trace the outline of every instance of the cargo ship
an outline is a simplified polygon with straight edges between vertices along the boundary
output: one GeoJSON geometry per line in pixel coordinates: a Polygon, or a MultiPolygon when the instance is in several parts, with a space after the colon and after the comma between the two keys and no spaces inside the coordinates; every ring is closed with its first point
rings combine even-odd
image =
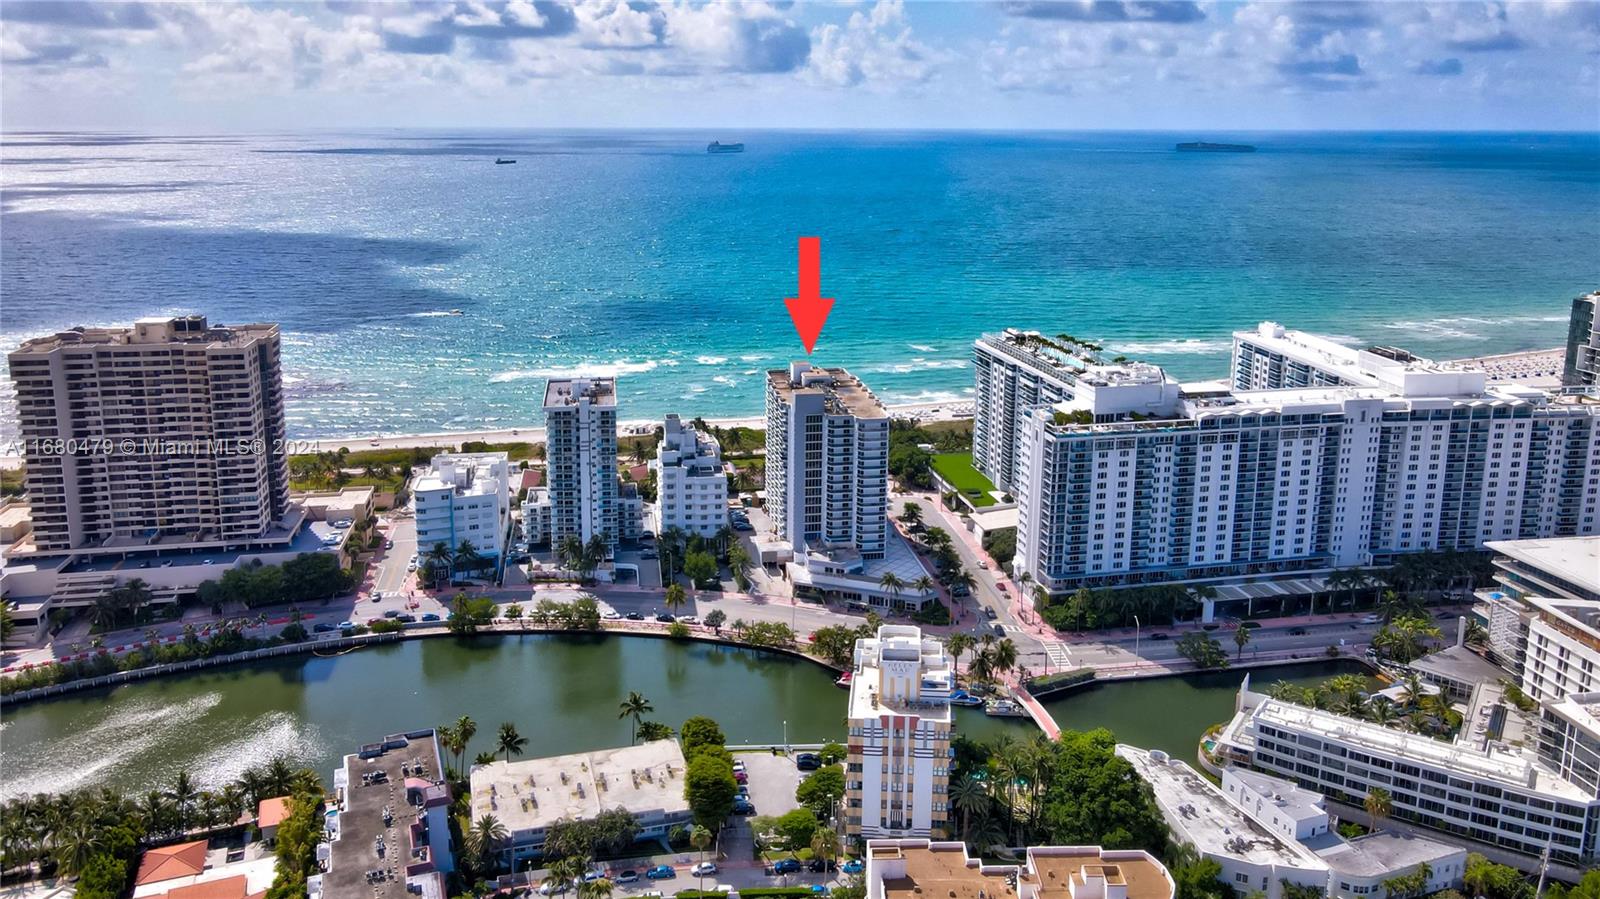
{"type": "Polygon", "coordinates": [[[1196,152],[1256,152],[1256,147],[1251,145],[1203,142],[1177,143],[1176,148],[1179,151],[1196,152]]]}
{"type": "Polygon", "coordinates": [[[713,140],[707,147],[707,154],[714,154],[741,153],[746,149],[743,143],[736,143],[724,144],[713,140]]]}

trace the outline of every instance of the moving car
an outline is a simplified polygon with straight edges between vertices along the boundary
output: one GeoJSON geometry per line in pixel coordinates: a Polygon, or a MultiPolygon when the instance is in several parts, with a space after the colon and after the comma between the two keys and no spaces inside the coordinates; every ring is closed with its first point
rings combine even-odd
{"type": "Polygon", "coordinates": [[[1150,639],[1159,641],[1169,639],[1169,634],[1162,632],[1158,632],[1150,635],[1150,639]]]}
{"type": "Polygon", "coordinates": [[[663,879],[673,879],[676,875],[675,869],[667,865],[657,865],[647,870],[645,874],[646,878],[654,880],[663,879]]]}
{"type": "Polygon", "coordinates": [[[695,876],[703,876],[717,874],[718,868],[714,862],[705,861],[695,864],[691,869],[691,874],[695,876]]]}
{"type": "Polygon", "coordinates": [[[335,624],[323,622],[315,625],[313,629],[314,632],[330,632],[336,630],[335,624]]]}
{"type": "Polygon", "coordinates": [[[1374,614],[1369,614],[1360,619],[1360,623],[1365,624],[1376,624],[1381,622],[1381,616],[1374,614]]]}
{"type": "Polygon", "coordinates": [[[987,619],[994,620],[998,617],[996,610],[992,607],[986,606],[984,609],[984,613],[987,619]]]}
{"type": "Polygon", "coordinates": [[[1305,636],[1309,631],[1304,627],[1295,627],[1288,630],[1288,635],[1295,636],[1305,636]]]}

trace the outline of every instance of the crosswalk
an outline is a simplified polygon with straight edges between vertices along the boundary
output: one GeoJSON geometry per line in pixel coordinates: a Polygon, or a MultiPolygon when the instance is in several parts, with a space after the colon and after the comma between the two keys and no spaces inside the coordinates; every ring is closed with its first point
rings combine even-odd
{"type": "Polygon", "coordinates": [[[1042,641],[1042,645],[1051,668],[1062,668],[1069,667],[1071,662],[1067,644],[1059,641],[1042,641]]]}

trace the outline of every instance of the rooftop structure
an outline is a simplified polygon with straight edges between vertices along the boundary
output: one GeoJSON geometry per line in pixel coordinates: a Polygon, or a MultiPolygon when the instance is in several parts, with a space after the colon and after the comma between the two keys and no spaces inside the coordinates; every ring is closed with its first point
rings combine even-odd
{"type": "Polygon", "coordinates": [[[313,899],[371,895],[378,885],[391,884],[397,893],[436,890],[442,895],[442,876],[455,869],[449,834],[450,789],[443,779],[443,768],[435,731],[429,729],[388,736],[345,756],[343,765],[334,772],[333,812],[324,825],[332,838],[318,856],[326,859],[323,873],[312,877],[307,888],[313,899]]]}
{"type": "Polygon", "coordinates": [[[506,452],[442,453],[433,457],[428,470],[413,483],[417,546],[424,552],[442,542],[453,551],[464,541],[469,541],[480,555],[497,565],[502,561],[511,524],[510,463],[506,452]]]}
{"type": "Polygon", "coordinates": [[[984,865],[980,859],[969,857],[961,842],[935,842],[924,839],[874,839],[867,841],[865,881],[867,899],[1114,899],[1172,899],[1176,887],[1162,863],[1142,850],[1107,850],[1093,846],[1031,847],[1023,865],[984,865]]]}
{"type": "Polygon", "coordinates": [[[1499,667],[1465,645],[1458,644],[1423,656],[1413,661],[1410,666],[1424,682],[1439,688],[1451,703],[1467,701],[1476,686],[1483,683],[1493,683],[1505,675],[1499,667]]]}
{"type": "Polygon", "coordinates": [[[1421,358],[1392,347],[1357,349],[1318,335],[1287,329],[1274,322],[1262,322],[1255,330],[1234,333],[1233,385],[1236,390],[1250,390],[1333,386],[1381,388],[1400,396],[1453,396],[1480,394],[1487,383],[1484,372],[1421,358]]]}
{"type": "Polygon", "coordinates": [[[656,473],[655,531],[660,534],[674,527],[691,534],[711,538],[728,523],[728,476],[723,470],[719,445],[714,438],[691,425],[685,425],[675,413],[665,418],[662,440],[657,447],[656,457],[649,462],[649,470],[656,473]]]}
{"type": "Polygon", "coordinates": [[[1526,539],[1488,542],[1485,547],[1496,553],[1497,579],[1518,594],[1600,601],[1600,535],[1544,539],[1526,539]]]}
{"type": "Polygon", "coordinates": [[[883,625],[873,637],[859,639],[855,647],[847,710],[849,754],[846,781],[847,832],[869,838],[883,836],[938,836],[944,831],[948,812],[946,796],[952,723],[950,696],[955,677],[942,644],[913,626],[883,625]]]}
{"type": "Polygon", "coordinates": [[[247,842],[241,851],[237,847],[221,846],[212,850],[205,839],[168,846],[152,848],[143,852],[132,890],[135,899],[259,899],[275,879],[276,858],[261,842],[247,842]]]}
{"type": "Polygon", "coordinates": [[[128,328],[75,329],[27,341],[9,355],[31,507],[33,549],[43,554],[99,549],[121,540],[169,536],[220,546],[260,539],[289,514],[289,485],[278,327],[272,324],[213,327],[204,316],[141,319],[128,328]]]}
{"type": "Polygon", "coordinates": [[[1079,374],[1102,361],[1097,347],[1060,335],[1052,338],[1035,331],[1008,329],[1000,333],[984,335],[974,342],[975,397],[974,406],[973,465],[1003,491],[1011,489],[1015,473],[1015,460],[1020,434],[1020,414],[1035,405],[1048,405],[1072,398],[1079,374]]]}
{"type": "Polygon", "coordinates": [[[692,818],[684,795],[685,761],[677,740],[650,741],[639,745],[513,762],[499,761],[471,769],[472,819],[491,813],[511,831],[506,850],[512,862],[539,854],[550,826],[558,821],[593,819],[605,811],[621,807],[633,813],[639,821],[641,838],[663,835],[674,826],[688,822],[692,818]]]}
{"type": "Polygon", "coordinates": [[[1600,291],[1574,298],[1572,305],[1568,336],[1565,349],[1562,382],[1570,386],[1593,386],[1600,383],[1600,317],[1597,313],[1597,308],[1600,304],[1600,291]]]}
{"type": "Polygon", "coordinates": [[[549,538],[554,546],[573,536],[586,543],[597,536],[613,547],[622,533],[617,464],[617,396],[614,378],[554,379],[547,383],[543,406],[546,422],[548,492],[551,506],[549,538]]]}

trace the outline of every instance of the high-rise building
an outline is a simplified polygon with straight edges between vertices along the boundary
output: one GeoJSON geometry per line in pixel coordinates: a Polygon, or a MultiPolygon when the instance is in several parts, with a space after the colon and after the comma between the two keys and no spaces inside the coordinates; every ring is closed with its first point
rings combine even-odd
{"type": "Polygon", "coordinates": [[[423,554],[440,542],[455,553],[463,541],[469,541],[480,555],[498,568],[502,562],[510,529],[510,463],[505,452],[484,453],[446,453],[433,456],[428,472],[419,477],[413,485],[417,545],[423,554]]]}
{"type": "Polygon", "coordinates": [[[1101,361],[1096,348],[1064,335],[1051,338],[1034,331],[1007,329],[1000,333],[981,336],[974,344],[975,395],[974,400],[973,465],[1002,490],[1011,490],[1015,480],[1015,457],[1020,435],[1020,417],[1027,409],[1040,404],[1048,405],[1071,399],[1078,374],[1101,361]]]}
{"type": "Polygon", "coordinates": [[[950,660],[939,640],[924,637],[918,627],[883,625],[873,637],[857,640],[854,652],[847,715],[848,741],[845,810],[848,834],[863,837],[936,837],[944,834],[950,808],[947,793],[952,723],[950,693],[955,679],[950,660]]]}
{"type": "Polygon", "coordinates": [[[1572,304],[1562,380],[1563,384],[1570,386],[1592,386],[1600,384],[1600,317],[1597,313],[1597,307],[1600,303],[1600,290],[1574,299],[1572,304]]]}
{"type": "Polygon", "coordinates": [[[779,537],[790,542],[798,556],[805,547],[848,547],[866,560],[880,559],[886,554],[888,479],[887,463],[889,420],[882,403],[856,378],[841,368],[815,368],[804,362],[794,362],[788,369],[767,372],[766,506],[779,537]]]}
{"type": "Polygon", "coordinates": [[[20,433],[26,465],[34,544],[39,553],[62,553],[124,545],[242,543],[261,537],[289,513],[289,479],[277,325],[210,326],[204,316],[141,319],[128,328],[76,329],[28,341],[8,356],[15,387],[20,433]]]}
{"type": "Polygon", "coordinates": [[[1234,391],[1186,390],[1149,366],[1099,366],[1079,374],[1073,400],[1026,411],[1017,463],[1018,531],[1015,567],[1054,594],[1092,587],[1180,581],[1289,578],[1336,568],[1385,565],[1407,552],[1478,549],[1488,540],[1600,533],[1600,402],[1509,385],[1485,386],[1483,373],[1405,362],[1405,369],[1370,385],[1234,391]]]}
{"type": "Polygon", "coordinates": [[[1275,322],[1261,322],[1255,330],[1234,332],[1231,380],[1233,390],[1270,390],[1315,387],[1366,387],[1387,390],[1402,395],[1461,395],[1481,390],[1486,380],[1484,372],[1457,364],[1434,362],[1393,347],[1354,348],[1322,336],[1288,329],[1275,322]]]}
{"type": "Polygon", "coordinates": [[[657,477],[657,495],[655,510],[657,534],[674,527],[704,537],[712,537],[728,523],[728,480],[721,463],[720,448],[715,439],[691,425],[685,425],[675,413],[665,418],[663,436],[650,467],[657,477]]]}
{"type": "Polygon", "coordinates": [[[556,547],[571,535],[587,542],[598,534],[612,547],[622,533],[619,498],[617,415],[615,381],[611,378],[549,380],[543,403],[546,420],[547,476],[551,511],[548,537],[556,547]]]}

